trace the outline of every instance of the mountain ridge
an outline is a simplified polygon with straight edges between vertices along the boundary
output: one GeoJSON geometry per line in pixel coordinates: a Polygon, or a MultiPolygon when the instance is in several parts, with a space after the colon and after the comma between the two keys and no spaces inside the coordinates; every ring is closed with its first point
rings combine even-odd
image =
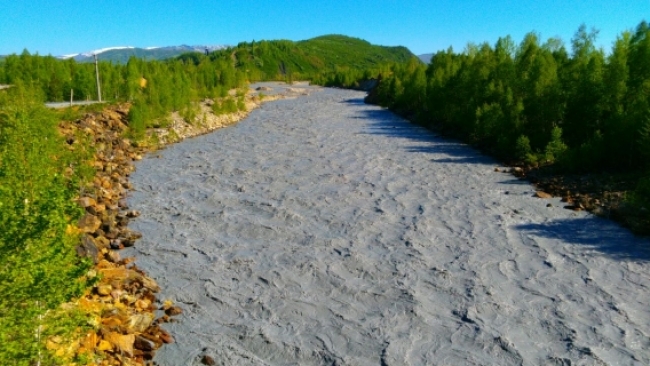
{"type": "Polygon", "coordinates": [[[147,60],[161,60],[176,57],[184,53],[191,52],[195,52],[204,53],[205,51],[212,52],[230,47],[227,45],[182,45],[155,47],[144,47],[122,46],[108,47],[86,52],[76,53],[65,55],[55,56],[59,59],[73,59],[78,62],[90,62],[94,61],[94,56],[96,53],[99,59],[105,61],[111,61],[119,63],[126,63],[131,56],[133,56],[147,60]]]}

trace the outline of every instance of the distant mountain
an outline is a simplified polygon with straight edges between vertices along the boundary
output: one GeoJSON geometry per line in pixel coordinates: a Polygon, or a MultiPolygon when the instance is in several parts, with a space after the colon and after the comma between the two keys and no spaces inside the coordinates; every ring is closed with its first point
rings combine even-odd
{"type": "Polygon", "coordinates": [[[67,59],[72,58],[79,62],[90,62],[94,61],[94,54],[97,54],[98,59],[104,61],[111,61],[117,63],[126,63],[131,56],[147,60],[161,60],[176,57],[184,53],[195,52],[203,53],[207,50],[211,52],[229,47],[225,45],[208,45],[210,46],[201,45],[195,46],[181,45],[179,46],[155,47],[140,48],[127,46],[125,47],[110,47],[88,52],[59,56],[60,59],[67,59]]]}
{"type": "Polygon", "coordinates": [[[424,63],[429,64],[431,59],[434,54],[433,53],[430,53],[426,54],[422,54],[417,56],[418,58],[424,62],[424,63]]]}

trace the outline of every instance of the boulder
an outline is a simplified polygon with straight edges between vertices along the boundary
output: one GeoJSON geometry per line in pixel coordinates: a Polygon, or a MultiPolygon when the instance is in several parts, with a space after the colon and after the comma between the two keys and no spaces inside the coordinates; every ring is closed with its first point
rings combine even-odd
{"type": "Polygon", "coordinates": [[[101,256],[99,247],[95,240],[89,235],[85,234],[82,238],[81,242],[76,248],[77,255],[80,257],[86,257],[91,258],[96,265],[99,261],[101,256]]]}
{"type": "Polygon", "coordinates": [[[134,347],[139,350],[146,351],[152,351],[156,349],[157,347],[156,343],[140,335],[136,335],[135,338],[134,347]]]}
{"type": "Polygon", "coordinates": [[[133,356],[135,339],[135,334],[130,334],[124,335],[113,332],[109,332],[105,338],[105,340],[112,344],[114,348],[116,348],[131,358],[133,356]]]}
{"type": "Polygon", "coordinates": [[[86,213],[78,222],[78,226],[81,231],[85,233],[94,233],[100,226],[102,224],[100,219],[90,213],[86,213]]]}

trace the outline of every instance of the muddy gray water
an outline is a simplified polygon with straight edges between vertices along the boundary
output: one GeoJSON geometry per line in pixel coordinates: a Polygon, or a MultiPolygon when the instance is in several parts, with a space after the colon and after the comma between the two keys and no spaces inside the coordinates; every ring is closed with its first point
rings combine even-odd
{"type": "Polygon", "coordinates": [[[141,161],[131,179],[137,190],[131,195],[130,206],[143,214],[130,225],[145,236],[129,253],[163,287],[162,299],[173,299],[185,310],[176,323],[166,325],[177,341],[159,350],[155,360],[162,365],[199,364],[204,353],[226,365],[650,365],[650,255],[647,241],[638,239],[611,222],[561,208],[560,201],[533,198],[534,188],[510,175],[493,171],[498,164],[464,145],[437,137],[375,106],[363,105],[361,92],[325,89],[309,96],[265,104],[237,125],[169,147],[141,161]]]}

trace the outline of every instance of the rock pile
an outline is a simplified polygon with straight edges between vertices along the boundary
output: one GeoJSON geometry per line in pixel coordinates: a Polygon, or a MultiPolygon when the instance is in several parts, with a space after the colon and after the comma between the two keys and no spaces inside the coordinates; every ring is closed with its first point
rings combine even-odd
{"type": "Polygon", "coordinates": [[[568,175],[556,174],[550,169],[526,167],[514,167],[503,172],[509,172],[521,179],[525,179],[536,185],[539,190],[535,195],[540,198],[560,197],[565,209],[577,211],[589,211],[595,215],[614,220],[634,233],[640,235],[650,235],[650,224],[645,213],[634,209],[626,201],[626,193],[634,190],[637,181],[633,177],[604,173],[598,174],[568,175]]]}
{"type": "MultiPolygon", "coordinates": [[[[83,188],[78,203],[86,211],[77,224],[77,230],[82,238],[77,250],[78,255],[91,258],[95,264],[95,268],[89,272],[88,277],[98,276],[99,280],[95,286],[77,301],[78,308],[94,317],[93,321],[97,331],[92,330],[72,345],[66,345],[67,350],[79,354],[99,356],[101,365],[143,365],[153,358],[153,352],[164,344],[173,342],[172,337],[158,325],[163,322],[171,321],[170,316],[180,314],[181,310],[170,303],[158,304],[155,294],[159,291],[158,284],[135,266],[130,258],[121,259],[117,250],[134,245],[142,235],[127,228],[129,219],[138,216],[139,212],[127,208],[126,195],[131,186],[127,178],[133,170],[133,161],[141,159],[142,149],[137,147],[124,137],[128,124],[127,117],[129,105],[125,104],[109,108],[98,114],[88,114],[74,122],[62,122],[59,126],[71,150],[82,149],[89,145],[94,147],[92,163],[96,173],[91,186],[83,188]],[[156,310],[165,315],[156,317],[156,310]],[[90,139],[82,143],[81,139],[90,139]]],[[[50,341],[47,348],[57,349],[59,343],[50,341]]]]}

